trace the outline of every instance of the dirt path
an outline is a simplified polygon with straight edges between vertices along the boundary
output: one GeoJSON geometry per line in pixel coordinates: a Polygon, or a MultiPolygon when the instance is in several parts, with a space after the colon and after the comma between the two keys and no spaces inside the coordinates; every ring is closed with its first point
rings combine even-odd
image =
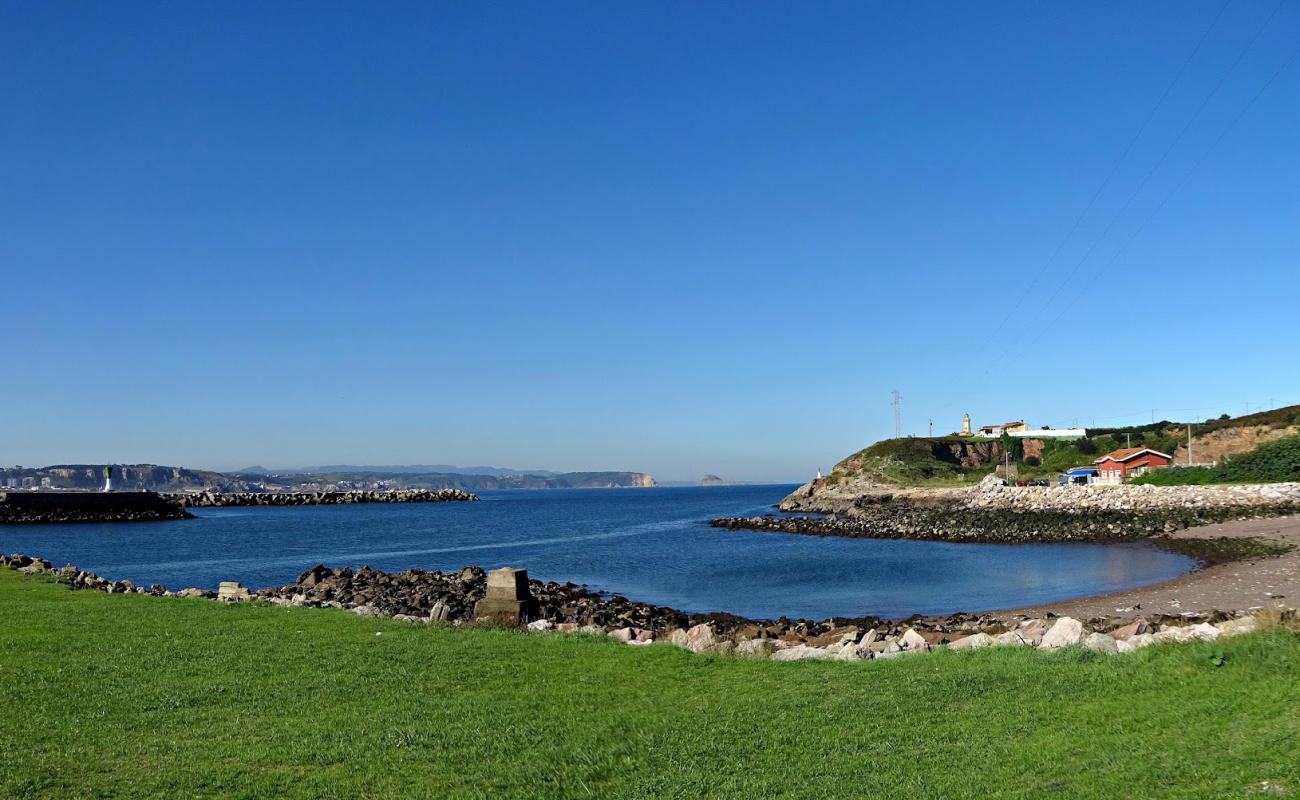
{"type": "Polygon", "coordinates": [[[1161,613],[1172,614],[1210,610],[1233,611],[1255,609],[1294,609],[1300,606],[1300,516],[1230,522],[1180,531],[1170,538],[1196,539],[1222,537],[1257,537],[1293,545],[1295,549],[1279,557],[1234,562],[1211,567],[1171,581],[1132,590],[1049,604],[996,612],[1041,616],[1048,611],[1083,619],[1100,616],[1135,616],[1161,613]]]}

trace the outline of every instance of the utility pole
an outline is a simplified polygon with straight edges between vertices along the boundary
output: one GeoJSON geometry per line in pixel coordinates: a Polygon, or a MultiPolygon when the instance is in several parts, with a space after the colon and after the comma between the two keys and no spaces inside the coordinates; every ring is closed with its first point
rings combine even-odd
{"type": "Polygon", "coordinates": [[[928,434],[929,438],[933,438],[933,419],[931,418],[928,423],[929,428],[929,432],[928,434]]]}
{"type": "Polygon", "coordinates": [[[1126,448],[1131,448],[1131,433],[1126,433],[1126,448]]]}
{"type": "Polygon", "coordinates": [[[1187,464],[1189,467],[1193,465],[1192,449],[1193,445],[1192,430],[1192,423],[1188,422],[1188,427],[1187,459],[1187,464]]]}
{"type": "Polygon", "coordinates": [[[901,407],[902,401],[900,392],[896,389],[892,391],[892,404],[894,411],[894,418],[895,438],[901,438],[901,407]]]}

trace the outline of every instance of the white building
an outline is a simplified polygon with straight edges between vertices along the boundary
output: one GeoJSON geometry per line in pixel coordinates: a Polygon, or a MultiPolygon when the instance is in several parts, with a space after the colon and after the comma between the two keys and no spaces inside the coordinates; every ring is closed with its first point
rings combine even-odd
{"type": "Polygon", "coordinates": [[[1036,439],[1045,438],[1067,438],[1076,439],[1086,437],[1087,433],[1086,429],[1026,429],[1028,430],[1012,431],[1007,433],[1011,436],[1018,438],[1032,438],[1036,439]]]}

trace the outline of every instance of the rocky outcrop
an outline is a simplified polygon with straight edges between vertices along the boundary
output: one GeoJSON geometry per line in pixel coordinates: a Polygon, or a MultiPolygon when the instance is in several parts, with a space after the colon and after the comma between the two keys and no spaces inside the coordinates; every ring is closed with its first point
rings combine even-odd
{"type": "Polygon", "coordinates": [[[264,506],[293,506],[380,503],[419,503],[465,501],[478,501],[477,496],[459,489],[409,489],[389,491],[343,491],[304,493],[253,493],[249,492],[227,493],[204,492],[171,494],[166,496],[189,507],[264,506]]]}
{"type": "Polygon", "coordinates": [[[0,492],[0,524],[100,523],[172,520],[192,518],[182,505],[171,498],[150,492],[0,492]]]}

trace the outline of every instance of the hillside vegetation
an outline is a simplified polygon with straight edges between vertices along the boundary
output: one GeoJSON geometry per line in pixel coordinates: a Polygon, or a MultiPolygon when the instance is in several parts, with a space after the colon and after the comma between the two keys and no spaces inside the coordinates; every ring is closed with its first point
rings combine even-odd
{"type": "Polygon", "coordinates": [[[1007,648],[880,661],[783,663],[691,654],[666,644],[634,649],[607,638],[433,626],[360,618],[345,612],[71,591],[46,579],[0,570],[0,705],[0,796],[17,798],[144,797],[351,798],[355,797],[542,798],[594,797],[729,798],[856,798],[865,796],[1074,798],[1291,796],[1300,784],[1300,636],[1279,629],[1218,642],[1156,645],[1119,658],[1073,648],[1054,654],[1007,648]]]}
{"type": "MultiPolygon", "coordinates": [[[[1162,421],[1146,425],[1090,429],[1088,437],[1071,441],[1053,439],[1027,440],[1006,436],[994,440],[971,437],[910,437],[882,440],[837,463],[828,477],[831,483],[855,478],[899,486],[956,485],[977,481],[1001,465],[1007,452],[1021,479],[1052,479],[1070,468],[1089,465],[1102,454],[1126,447],[1148,447],[1171,455],[1182,454],[1189,423],[1162,421]]],[[[1224,433],[1236,428],[1253,435],[1246,439],[1253,444],[1259,431],[1283,438],[1300,424],[1300,404],[1235,418],[1224,415],[1193,426],[1194,443],[1202,438],[1221,441],[1224,433]]],[[[1272,465],[1236,466],[1231,473],[1188,469],[1179,479],[1190,483],[1211,482],[1207,476],[1234,476],[1214,478],[1214,482],[1257,480],[1300,480],[1299,476],[1274,462],[1279,456],[1265,456],[1272,465]],[[1275,475],[1291,477],[1251,478],[1243,475],[1275,475]]],[[[1259,450],[1272,442],[1265,440],[1259,450]]]]}
{"type": "Polygon", "coordinates": [[[1291,436],[1262,444],[1254,450],[1229,458],[1222,463],[1212,467],[1177,467],[1149,472],[1133,480],[1137,484],[1164,485],[1180,485],[1230,483],[1255,483],[1293,481],[1300,481],[1300,436],[1291,436]]]}

